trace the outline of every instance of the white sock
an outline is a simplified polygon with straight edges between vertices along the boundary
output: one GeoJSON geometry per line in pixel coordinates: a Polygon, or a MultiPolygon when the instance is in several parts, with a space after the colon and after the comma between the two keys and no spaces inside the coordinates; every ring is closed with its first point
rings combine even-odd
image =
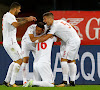
{"type": "Polygon", "coordinates": [[[63,75],[63,81],[67,81],[67,84],[69,84],[69,67],[67,62],[61,62],[62,71],[63,75]]]}
{"type": "Polygon", "coordinates": [[[22,73],[23,81],[23,85],[26,81],[27,82],[26,76],[27,78],[27,72],[28,74],[27,69],[28,63],[24,63],[23,61],[22,66],[22,73]]]}
{"type": "Polygon", "coordinates": [[[15,82],[16,77],[18,72],[19,72],[20,66],[18,63],[15,63],[13,68],[12,73],[10,84],[13,85],[15,82]]]}
{"type": "Polygon", "coordinates": [[[9,67],[5,80],[8,84],[9,83],[11,78],[12,70],[15,63],[16,62],[12,62],[9,67]]]}
{"type": "Polygon", "coordinates": [[[54,85],[49,83],[50,82],[44,81],[33,81],[33,85],[37,85],[41,87],[54,87],[54,85]]]}
{"type": "Polygon", "coordinates": [[[77,68],[75,63],[74,62],[72,63],[68,63],[69,67],[70,77],[70,81],[75,81],[76,74],[77,68]]]}

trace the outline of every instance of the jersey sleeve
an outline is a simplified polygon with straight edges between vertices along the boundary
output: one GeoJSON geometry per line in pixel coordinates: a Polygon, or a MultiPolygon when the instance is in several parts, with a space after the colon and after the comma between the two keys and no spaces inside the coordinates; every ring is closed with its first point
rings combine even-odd
{"type": "Polygon", "coordinates": [[[5,18],[8,23],[11,24],[14,22],[17,22],[16,18],[9,16],[8,16],[5,18]]]}
{"type": "Polygon", "coordinates": [[[34,32],[34,26],[33,25],[29,27],[28,27],[27,31],[28,29],[28,34],[33,34],[34,32]]]}

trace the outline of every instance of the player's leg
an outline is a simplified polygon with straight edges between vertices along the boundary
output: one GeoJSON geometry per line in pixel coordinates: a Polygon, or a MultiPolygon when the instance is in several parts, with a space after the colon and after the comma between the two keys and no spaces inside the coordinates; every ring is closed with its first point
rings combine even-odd
{"type": "Polygon", "coordinates": [[[75,60],[68,60],[69,69],[70,77],[70,86],[75,86],[75,81],[76,73],[77,69],[76,62],[75,60]]]}
{"type": "Polygon", "coordinates": [[[63,77],[63,82],[59,85],[56,86],[59,87],[63,87],[68,85],[69,83],[69,67],[67,62],[66,55],[68,53],[69,49],[69,47],[66,47],[66,43],[62,41],[61,44],[60,48],[61,60],[61,65],[63,77]],[[67,51],[64,49],[67,48],[67,51]]]}
{"type": "MultiPolygon", "coordinates": [[[[51,68],[51,64],[47,63],[39,63],[37,67],[40,75],[42,79],[42,80],[41,84],[39,81],[39,85],[43,87],[54,87],[54,78],[51,68]]],[[[35,86],[35,82],[33,82],[34,84],[35,86]]]]}
{"type": "Polygon", "coordinates": [[[28,81],[27,83],[22,86],[25,87],[32,87],[33,85],[38,86],[41,84],[37,83],[39,80],[41,83],[41,78],[37,68],[37,63],[33,63],[33,80],[28,81]],[[33,82],[34,80],[34,84],[33,82]]]}
{"type": "Polygon", "coordinates": [[[17,87],[17,85],[15,85],[15,80],[18,72],[22,63],[22,58],[20,46],[16,43],[14,43],[11,47],[10,45],[9,51],[9,55],[15,63],[13,67],[12,72],[10,83],[10,86],[15,87],[17,87]]]}
{"type": "Polygon", "coordinates": [[[27,77],[28,69],[28,63],[29,57],[24,57],[23,60],[22,67],[22,71],[23,83],[24,85],[27,81],[27,77]]]}
{"type": "MultiPolygon", "coordinates": [[[[8,70],[6,77],[3,83],[4,85],[9,86],[10,81],[12,73],[12,72],[15,62],[12,62],[9,67],[8,70]]],[[[4,45],[3,44],[4,48],[8,54],[9,56],[11,52],[10,53],[9,46],[8,45],[4,45]]]]}
{"type": "Polygon", "coordinates": [[[22,72],[23,82],[24,85],[27,81],[27,79],[26,79],[28,71],[27,69],[29,57],[30,50],[28,48],[29,44],[28,46],[27,43],[26,44],[23,40],[21,43],[22,54],[23,58],[22,68],[22,72]]]}
{"type": "Polygon", "coordinates": [[[22,55],[23,57],[22,70],[23,84],[24,85],[27,81],[28,66],[29,56],[30,51],[29,47],[30,48],[28,44],[26,42],[22,41],[21,43],[22,55]]]}
{"type": "MultiPolygon", "coordinates": [[[[29,57],[28,58],[29,54],[30,51],[27,50],[26,52],[24,49],[25,54],[24,52],[24,56],[27,56],[23,58],[22,69],[23,82],[24,85],[27,81],[27,79],[28,67],[27,69],[28,65],[29,57]]],[[[33,50],[32,53],[35,59],[35,52],[33,50]]]]}
{"type": "Polygon", "coordinates": [[[44,81],[37,81],[31,80],[29,81],[28,81],[24,87],[54,87],[54,85],[49,83],[50,82],[44,81]]]}
{"type": "MultiPolygon", "coordinates": [[[[22,67],[22,71],[23,83],[24,85],[27,81],[27,76],[28,70],[27,66],[28,68],[29,55],[30,51],[33,51],[34,54],[33,48],[34,49],[33,45],[25,42],[23,42],[21,43],[22,51],[23,60],[22,67]]],[[[33,56],[34,56],[34,55],[33,54],[33,56]]]]}
{"type": "Polygon", "coordinates": [[[14,64],[14,62],[12,62],[9,67],[8,70],[6,77],[3,83],[4,85],[9,86],[10,78],[11,80],[12,71],[14,64]]]}
{"type": "Polygon", "coordinates": [[[57,87],[64,87],[69,85],[69,66],[67,62],[67,59],[61,58],[61,65],[63,77],[63,81],[58,85],[55,86],[57,87]]]}
{"type": "Polygon", "coordinates": [[[40,86],[39,87],[54,87],[54,84],[53,84],[54,83],[54,77],[53,77],[52,70],[51,71],[50,64],[48,65],[48,63],[36,63],[36,64],[34,64],[34,70],[33,70],[33,73],[34,73],[34,79],[33,80],[31,80],[29,82],[27,82],[27,84],[24,87],[40,86]],[[40,81],[40,79],[39,78],[41,76],[42,79],[43,81],[40,81]],[[39,77],[38,76],[39,76],[39,77]]]}
{"type": "Polygon", "coordinates": [[[41,81],[41,77],[38,71],[37,66],[37,62],[34,62],[33,65],[33,80],[36,81],[41,81]]]}
{"type": "Polygon", "coordinates": [[[15,80],[18,73],[21,65],[22,63],[22,59],[20,59],[16,61],[14,65],[11,77],[10,86],[13,87],[19,87],[15,84],[15,80]]]}
{"type": "Polygon", "coordinates": [[[78,57],[78,53],[80,45],[80,42],[76,42],[78,43],[74,43],[73,46],[71,44],[70,50],[67,57],[68,61],[69,68],[70,80],[70,86],[75,86],[75,81],[77,68],[76,63],[76,61],[75,61],[78,57]]]}

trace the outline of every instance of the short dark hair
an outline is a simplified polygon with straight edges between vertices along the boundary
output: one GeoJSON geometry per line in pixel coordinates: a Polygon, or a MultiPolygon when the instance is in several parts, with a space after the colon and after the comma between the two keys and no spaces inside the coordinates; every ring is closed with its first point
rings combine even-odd
{"type": "Polygon", "coordinates": [[[42,22],[38,22],[37,25],[39,27],[43,29],[44,29],[44,23],[42,22]]]}
{"type": "Polygon", "coordinates": [[[43,14],[43,17],[46,16],[54,18],[54,16],[51,12],[47,12],[43,14]]]}
{"type": "Polygon", "coordinates": [[[22,6],[17,2],[13,2],[10,7],[10,9],[12,9],[17,8],[22,6]]]}

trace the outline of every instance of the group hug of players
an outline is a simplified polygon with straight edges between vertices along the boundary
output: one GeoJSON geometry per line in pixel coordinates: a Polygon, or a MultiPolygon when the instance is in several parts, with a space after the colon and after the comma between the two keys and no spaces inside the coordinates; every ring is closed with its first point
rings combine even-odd
{"type": "Polygon", "coordinates": [[[42,87],[55,87],[53,86],[60,87],[71,86],[75,86],[75,80],[77,68],[75,59],[76,60],[78,57],[78,53],[80,45],[80,39],[77,33],[73,27],[70,24],[63,20],[54,20],[54,17],[52,13],[51,12],[47,12],[43,14],[43,22],[38,22],[37,24],[33,24],[27,28],[27,29],[23,37],[22,36],[21,47],[18,44],[16,39],[17,27],[18,27],[26,23],[33,21],[37,21],[36,17],[32,16],[20,18],[16,18],[15,16],[20,12],[21,6],[19,3],[15,2],[11,4],[9,12],[8,12],[3,16],[2,23],[3,42],[3,46],[5,50],[12,60],[13,61],[9,66],[7,74],[3,84],[9,87],[17,87],[19,86],[15,84],[15,80],[21,65],[22,65],[23,87],[31,87],[35,86],[42,87]],[[61,41],[60,49],[61,59],[61,65],[63,77],[63,82],[58,85],[55,85],[54,82],[54,78],[51,67],[51,53],[53,42],[58,42],[61,41]],[[29,54],[31,50],[34,57],[33,68],[33,77],[31,80],[27,81],[27,67],[29,58],[29,54]],[[70,77],[70,82],[69,80],[70,77]],[[45,26],[44,24],[45,22],[45,26]]]}

